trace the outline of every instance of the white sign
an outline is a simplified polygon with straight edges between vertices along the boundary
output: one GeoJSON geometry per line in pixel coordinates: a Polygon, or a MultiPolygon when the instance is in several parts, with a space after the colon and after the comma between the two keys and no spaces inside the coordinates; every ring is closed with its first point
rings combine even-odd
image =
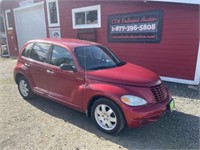
{"type": "Polygon", "coordinates": [[[49,28],[49,37],[52,38],[61,38],[60,28],[49,28]]]}

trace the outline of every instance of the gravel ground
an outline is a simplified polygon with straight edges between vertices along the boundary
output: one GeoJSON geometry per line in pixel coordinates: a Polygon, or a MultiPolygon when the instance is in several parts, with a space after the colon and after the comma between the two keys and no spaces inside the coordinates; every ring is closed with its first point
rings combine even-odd
{"type": "Polygon", "coordinates": [[[19,93],[16,85],[13,79],[13,69],[17,60],[11,59],[0,58],[0,150],[35,150],[39,149],[44,150],[52,150],[61,149],[65,150],[100,149],[107,149],[105,150],[113,149],[151,149],[200,149],[200,133],[199,128],[200,122],[200,90],[199,86],[191,86],[166,82],[165,84],[168,86],[176,102],[176,109],[171,113],[167,113],[158,121],[148,126],[131,129],[126,128],[123,132],[118,135],[113,136],[104,134],[97,129],[89,118],[87,118],[84,114],[63,106],[47,99],[39,97],[29,101],[23,100],[19,93]]]}

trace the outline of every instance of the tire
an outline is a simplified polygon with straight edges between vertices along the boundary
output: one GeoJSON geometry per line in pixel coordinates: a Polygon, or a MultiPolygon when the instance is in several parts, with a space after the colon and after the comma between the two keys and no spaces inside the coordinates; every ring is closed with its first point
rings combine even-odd
{"type": "Polygon", "coordinates": [[[34,97],[34,93],[32,91],[30,87],[30,85],[27,79],[23,76],[21,77],[17,80],[18,88],[19,91],[21,95],[24,99],[32,99],[34,97]]]}
{"type": "Polygon", "coordinates": [[[121,110],[118,105],[113,102],[112,101],[105,98],[99,98],[97,101],[96,100],[92,106],[91,113],[92,119],[98,128],[103,132],[109,134],[115,134],[119,133],[122,129],[124,129],[126,123],[125,118],[121,110]]]}

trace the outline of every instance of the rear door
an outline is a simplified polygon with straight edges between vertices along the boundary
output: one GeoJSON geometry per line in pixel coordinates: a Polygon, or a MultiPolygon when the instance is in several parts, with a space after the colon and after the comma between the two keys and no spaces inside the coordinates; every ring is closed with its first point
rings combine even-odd
{"type": "Polygon", "coordinates": [[[47,85],[48,77],[47,69],[48,55],[50,50],[51,44],[43,43],[39,43],[39,42],[35,44],[30,52],[30,61],[27,62],[26,65],[29,69],[29,72],[33,81],[34,85],[34,89],[35,91],[40,93],[41,94],[47,94],[48,92],[48,83],[47,85]]]}
{"type": "Polygon", "coordinates": [[[73,64],[75,68],[75,65],[74,60],[72,56],[68,50],[66,48],[54,45],[52,48],[52,52],[50,58],[50,64],[47,65],[47,71],[50,77],[46,78],[48,85],[49,94],[48,96],[59,101],[70,104],[72,106],[79,109],[82,105],[82,92],[84,81],[84,75],[79,72],[75,72],[67,70],[61,70],[60,65],[64,63],[67,64],[73,64]]]}

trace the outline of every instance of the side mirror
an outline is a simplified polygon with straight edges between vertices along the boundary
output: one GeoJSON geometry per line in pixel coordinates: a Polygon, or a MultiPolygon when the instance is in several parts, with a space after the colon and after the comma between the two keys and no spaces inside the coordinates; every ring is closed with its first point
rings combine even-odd
{"type": "Polygon", "coordinates": [[[74,65],[72,64],[68,64],[64,63],[60,65],[60,68],[63,70],[67,70],[75,72],[77,71],[74,65]]]}

